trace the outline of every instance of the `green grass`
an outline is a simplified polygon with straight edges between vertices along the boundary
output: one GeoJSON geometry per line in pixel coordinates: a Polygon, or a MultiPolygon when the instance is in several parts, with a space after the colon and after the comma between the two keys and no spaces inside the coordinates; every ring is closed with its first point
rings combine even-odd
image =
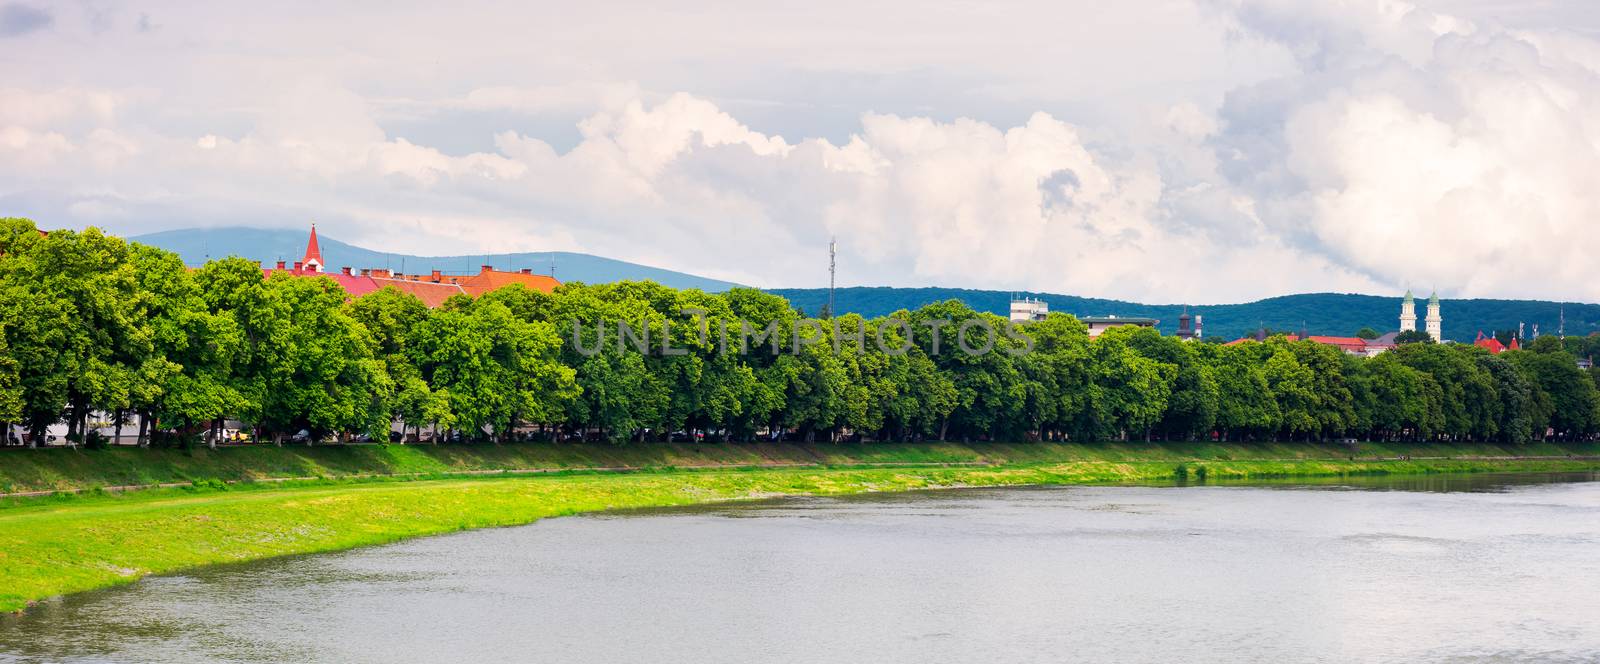
{"type": "MultiPolygon", "coordinates": [[[[98,492],[4,501],[0,511],[0,612],[19,610],[38,599],[129,582],[147,574],[173,572],[197,566],[343,549],[471,528],[524,524],[546,517],[610,509],[678,505],[788,495],[826,495],[963,486],[1170,482],[1180,463],[1192,477],[1204,466],[1208,480],[1448,472],[1594,470],[1600,462],[1557,460],[1511,461],[1437,460],[1399,461],[1300,460],[1225,460],[1239,450],[1223,449],[1207,459],[1127,461],[1101,459],[989,467],[837,468],[664,471],[370,481],[338,480],[232,485],[207,480],[203,487],[111,494],[98,492]]],[[[1136,446],[1122,449],[1125,455],[1139,452],[1136,446]]]]}
{"type": "MultiPolygon", "coordinates": [[[[1299,443],[1104,443],[1082,444],[1041,443],[795,444],[652,443],[640,445],[536,444],[449,446],[409,446],[385,445],[301,447],[252,446],[208,451],[116,449],[91,451],[0,449],[0,494],[210,480],[234,482],[277,478],[342,477],[361,475],[422,475],[501,470],[596,468],[676,468],[786,464],[846,466],[881,463],[983,463],[1005,465],[1089,461],[1303,459],[1346,458],[1350,453],[1340,446],[1299,443]]],[[[1361,457],[1427,456],[1600,455],[1600,444],[1561,446],[1546,444],[1513,447],[1479,444],[1368,444],[1361,445],[1361,457]]]]}

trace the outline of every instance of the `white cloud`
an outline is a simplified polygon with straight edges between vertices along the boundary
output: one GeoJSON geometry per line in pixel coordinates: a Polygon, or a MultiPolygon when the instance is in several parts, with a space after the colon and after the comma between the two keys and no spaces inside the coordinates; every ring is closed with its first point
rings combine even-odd
{"type": "MultiPolygon", "coordinates": [[[[822,284],[828,236],[840,237],[845,283],[1030,289],[1159,301],[1223,302],[1300,291],[1385,291],[1437,285],[1447,295],[1561,296],[1600,301],[1600,265],[1582,254],[1600,203],[1590,183],[1600,151],[1600,43],[1578,32],[1496,24],[1474,6],[1459,15],[1392,0],[1307,3],[1283,0],[1177,0],[1138,7],[1061,3],[1023,8],[861,6],[853,29],[766,7],[732,12],[610,12],[612,33],[583,33],[508,19],[497,25],[469,24],[450,12],[374,17],[351,11],[341,18],[372,28],[339,35],[339,19],[306,26],[226,8],[148,11],[161,30],[141,32],[128,11],[91,25],[64,11],[50,29],[63,41],[105,40],[51,60],[51,50],[0,53],[0,66],[23,73],[0,93],[0,201],[49,225],[101,224],[120,232],[245,223],[300,227],[314,217],[329,234],[392,251],[426,253],[579,250],[767,286],[822,284]],[[241,20],[255,28],[222,41],[207,29],[241,20]],[[400,48],[421,34],[430,38],[427,54],[400,48]]],[[[575,8],[566,26],[603,23],[575,8]]]]}
{"type": "MultiPolygon", "coordinates": [[[[1591,183],[1600,161],[1600,75],[1581,63],[1594,44],[1565,35],[1545,40],[1414,9],[1395,10],[1388,4],[1396,20],[1364,25],[1369,31],[1347,35],[1341,54],[1406,52],[1406,58],[1342,57],[1323,60],[1321,71],[1283,86],[1270,85],[1233,96],[1225,113],[1234,121],[1219,150],[1244,154],[1254,167],[1237,173],[1232,182],[1259,199],[1274,231],[1383,282],[1434,285],[1453,294],[1600,298],[1600,269],[1579,239],[1595,234],[1600,212],[1600,192],[1591,183]]],[[[1304,32],[1282,32],[1282,25],[1271,20],[1247,25],[1269,37],[1305,41],[1304,32]]]]}
{"type": "Polygon", "coordinates": [[[112,92],[69,88],[45,91],[34,91],[12,87],[0,88],[0,126],[9,125],[27,127],[53,126],[83,121],[106,124],[114,119],[118,108],[124,101],[121,95],[112,92]]]}

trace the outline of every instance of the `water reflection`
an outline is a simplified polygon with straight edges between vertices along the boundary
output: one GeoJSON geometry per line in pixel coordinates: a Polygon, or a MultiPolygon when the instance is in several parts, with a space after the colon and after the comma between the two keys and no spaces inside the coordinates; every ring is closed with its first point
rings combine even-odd
{"type": "Polygon", "coordinates": [[[556,519],[526,527],[468,532],[348,552],[216,568],[48,602],[22,615],[0,619],[0,661],[347,662],[525,661],[870,662],[992,661],[1600,661],[1600,517],[1600,484],[1592,474],[1382,477],[1246,486],[1213,482],[1205,486],[988,489],[785,500],[556,519]]]}

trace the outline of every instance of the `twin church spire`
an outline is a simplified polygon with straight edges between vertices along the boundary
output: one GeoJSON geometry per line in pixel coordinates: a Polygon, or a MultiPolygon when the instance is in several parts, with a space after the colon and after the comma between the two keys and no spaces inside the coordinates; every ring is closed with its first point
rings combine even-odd
{"type": "MultiPolygon", "coordinates": [[[[1440,301],[1435,291],[1430,297],[1427,305],[1426,316],[1424,320],[1425,330],[1436,342],[1442,341],[1442,318],[1440,301]]],[[[1415,331],[1417,319],[1415,308],[1413,293],[1408,289],[1403,297],[1400,319],[1400,331],[1415,331]]]]}

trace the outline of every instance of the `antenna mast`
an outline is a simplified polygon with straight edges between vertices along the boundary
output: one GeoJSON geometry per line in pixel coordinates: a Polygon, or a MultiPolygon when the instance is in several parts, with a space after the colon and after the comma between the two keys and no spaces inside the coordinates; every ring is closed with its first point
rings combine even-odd
{"type": "Polygon", "coordinates": [[[835,298],[834,294],[835,290],[836,264],[836,238],[830,236],[829,255],[829,283],[828,306],[827,317],[832,318],[835,314],[835,298]]]}

